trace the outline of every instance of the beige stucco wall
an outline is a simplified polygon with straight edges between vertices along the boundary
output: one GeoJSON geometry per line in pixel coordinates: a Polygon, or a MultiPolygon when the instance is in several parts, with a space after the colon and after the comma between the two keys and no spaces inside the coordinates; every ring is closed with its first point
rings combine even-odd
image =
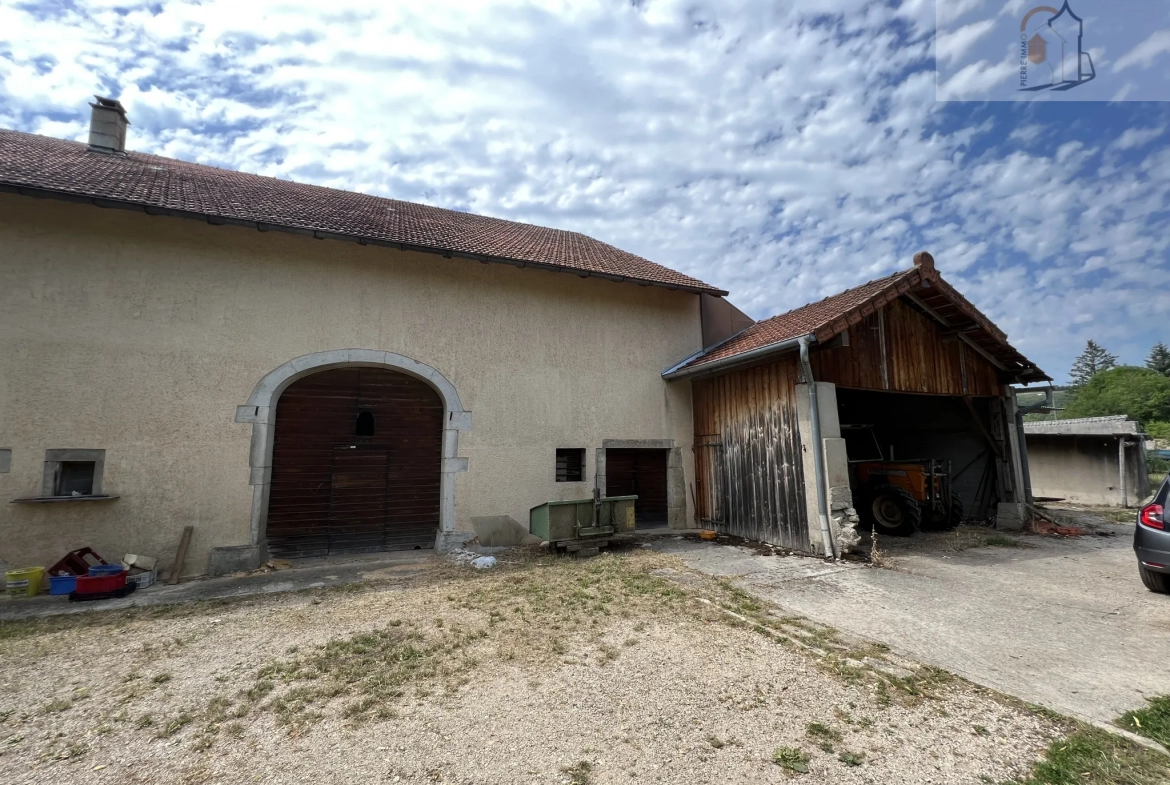
{"type": "MultiPolygon", "coordinates": [[[[1060,498],[1077,503],[1121,507],[1122,501],[1118,437],[1107,435],[1078,435],[1039,433],[1026,433],[1027,454],[1033,497],[1060,498]]],[[[1135,442],[1126,448],[1126,504],[1137,507],[1151,492],[1142,446],[1135,442]]]]}
{"type": "Polygon", "coordinates": [[[509,515],[526,525],[528,508],[545,500],[589,496],[595,449],[606,439],[673,439],[682,446],[688,485],[692,476],[690,385],[663,383],[660,371],[700,348],[699,297],[669,290],[386,249],[0,194],[0,449],[13,449],[11,471],[0,475],[0,501],[39,494],[46,448],[106,449],[105,491],[122,497],[112,502],[29,505],[0,503],[0,559],[14,565],[49,564],[69,549],[89,544],[109,559],[131,551],[171,559],[184,524],[196,527],[184,573],[204,573],[210,547],[247,544],[253,490],[248,483],[250,426],[232,419],[260,377],[294,357],[330,349],[361,348],[395,352],[434,367],[454,384],[474,426],[461,435],[458,455],[470,458],[469,472],[456,476],[456,529],[469,529],[471,516],[509,515]],[[554,448],[589,447],[586,483],[554,483],[554,448]]]}

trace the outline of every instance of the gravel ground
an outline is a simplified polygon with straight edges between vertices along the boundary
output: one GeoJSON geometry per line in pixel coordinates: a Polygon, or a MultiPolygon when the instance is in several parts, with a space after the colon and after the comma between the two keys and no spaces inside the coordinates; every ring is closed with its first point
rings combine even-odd
{"type": "Polygon", "coordinates": [[[0,783],[169,783],[422,782],[498,783],[737,782],[928,783],[998,782],[1023,775],[1064,729],[1059,722],[957,679],[923,671],[798,619],[778,617],[714,580],[688,571],[670,556],[636,551],[584,561],[522,557],[484,574],[440,564],[410,584],[376,583],[351,591],[310,592],[224,604],[119,612],[0,627],[0,783]],[[798,748],[807,758],[807,774],[795,773],[772,762],[777,747],[798,748]],[[766,635],[695,599],[701,596],[769,623],[766,635]]]}

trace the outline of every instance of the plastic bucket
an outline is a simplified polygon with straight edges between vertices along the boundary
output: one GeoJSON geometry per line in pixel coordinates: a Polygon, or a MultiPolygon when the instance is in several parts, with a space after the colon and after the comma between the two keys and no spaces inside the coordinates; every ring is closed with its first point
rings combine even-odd
{"type": "Polygon", "coordinates": [[[106,577],[116,575],[124,569],[120,564],[114,564],[110,565],[104,564],[99,565],[91,565],[88,570],[89,577],[106,577]]]}
{"type": "Polygon", "coordinates": [[[9,595],[28,596],[35,596],[40,592],[44,571],[44,567],[34,567],[17,570],[10,570],[5,573],[6,581],[6,591],[9,595]]]}

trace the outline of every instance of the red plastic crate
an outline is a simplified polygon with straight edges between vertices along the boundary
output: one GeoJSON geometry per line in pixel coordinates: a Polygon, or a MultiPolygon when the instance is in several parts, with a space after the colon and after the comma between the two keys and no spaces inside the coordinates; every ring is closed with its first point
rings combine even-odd
{"type": "Polygon", "coordinates": [[[77,576],[76,593],[81,594],[88,594],[110,592],[123,588],[126,584],[127,572],[124,570],[115,575],[91,577],[92,576],[77,576]]]}

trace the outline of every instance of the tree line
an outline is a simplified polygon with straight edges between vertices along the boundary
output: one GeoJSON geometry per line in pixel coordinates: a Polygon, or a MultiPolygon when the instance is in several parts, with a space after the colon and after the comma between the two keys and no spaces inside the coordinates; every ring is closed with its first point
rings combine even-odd
{"type": "Polygon", "coordinates": [[[1143,424],[1148,433],[1158,438],[1170,438],[1170,351],[1164,343],[1158,342],[1151,350],[1144,366],[1117,365],[1117,357],[1093,340],[1089,340],[1084,351],[1076,358],[1070,371],[1071,384],[1068,402],[1059,417],[1071,418],[1124,415],[1143,424]]]}

